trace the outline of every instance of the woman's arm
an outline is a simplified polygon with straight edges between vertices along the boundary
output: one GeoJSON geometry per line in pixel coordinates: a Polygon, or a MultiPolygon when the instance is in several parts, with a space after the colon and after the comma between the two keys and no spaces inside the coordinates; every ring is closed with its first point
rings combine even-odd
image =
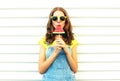
{"type": "Polygon", "coordinates": [[[64,46],[64,50],[66,54],[69,64],[73,72],[76,73],[78,69],[78,64],[76,50],[77,52],[76,48],[77,50],[77,46],[74,46],[72,49],[72,54],[70,54],[66,46],[65,48],[64,46]]]}
{"type": "Polygon", "coordinates": [[[51,53],[51,55],[47,60],[46,57],[46,50],[41,44],[40,49],[39,62],[39,68],[38,68],[40,73],[42,74],[46,72],[46,71],[50,66],[53,62],[59,53],[61,49],[60,47],[55,47],[55,51],[54,51],[52,55],[51,53]]]}
{"type": "Polygon", "coordinates": [[[77,55],[76,53],[77,49],[77,48],[76,44],[73,48],[72,46],[72,54],[69,53],[67,45],[65,43],[62,38],[58,38],[58,40],[57,38],[59,46],[63,48],[67,57],[69,64],[73,72],[76,73],[78,69],[77,55]]]}

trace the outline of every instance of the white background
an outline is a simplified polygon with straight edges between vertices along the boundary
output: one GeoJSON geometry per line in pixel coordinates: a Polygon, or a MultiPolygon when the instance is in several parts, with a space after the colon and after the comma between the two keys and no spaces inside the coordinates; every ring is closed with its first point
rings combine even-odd
{"type": "Polygon", "coordinates": [[[39,47],[38,42],[44,35],[46,31],[46,26],[48,18],[50,12],[54,7],[59,6],[64,7],[67,11],[70,17],[72,25],[73,25],[73,31],[75,34],[75,36],[79,43],[77,51],[78,57],[79,70],[76,74],[76,77],[77,81],[119,81],[120,79],[120,4],[119,0],[0,0],[0,81],[40,81],[42,76],[42,75],[38,73],[38,63],[39,47]]]}

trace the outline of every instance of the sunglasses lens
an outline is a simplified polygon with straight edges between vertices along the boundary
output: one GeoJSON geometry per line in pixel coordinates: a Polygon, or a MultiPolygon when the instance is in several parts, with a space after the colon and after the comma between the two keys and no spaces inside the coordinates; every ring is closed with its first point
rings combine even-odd
{"type": "Polygon", "coordinates": [[[67,18],[64,16],[59,16],[61,17],[53,16],[52,15],[52,20],[55,21],[59,20],[58,19],[59,17],[61,21],[63,21],[67,18]]]}
{"type": "Polygon", "coordinates": [[[57,17],[55,16],[51,18],[53,19],[51,20],[56,21],[57,19],[57,17]]]}
{"type": "Polygon", "coordinates": [[[61,21],[65,21],[63,20],[67,19],[63,16],[61,16],[60,19],[61,21]]]}

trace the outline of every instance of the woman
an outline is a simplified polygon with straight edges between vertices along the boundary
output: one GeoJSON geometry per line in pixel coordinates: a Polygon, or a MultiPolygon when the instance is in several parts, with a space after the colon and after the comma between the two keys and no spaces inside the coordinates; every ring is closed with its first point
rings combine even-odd
{"type": "Polygon", "coordinates": [[[74,38],[72,31],[72,27],[68,14],[64,8],[60,7],[54,7],[49,16],[48,22],[47,25],[47,29],[46,36],[39,41],[40,47],[39,64],[39,71],[42,75],[43,73],[43,77],[42,81],[75,81],[75,78],[74,73],[76,73],[78,69],[77,55],[76,52],[77,46],[77,42],[74,38]],[[53,32],[57,26],[59,26],[63,29],[65,33],[61,34],[54,34],[53,32]]]}

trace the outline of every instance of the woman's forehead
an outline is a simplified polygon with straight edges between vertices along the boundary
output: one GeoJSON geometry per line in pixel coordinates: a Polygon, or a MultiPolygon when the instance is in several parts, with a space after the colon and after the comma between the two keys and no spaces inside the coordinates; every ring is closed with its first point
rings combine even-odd
{"type": "Polygon", "coordinates": [[[61,11],[56,11],[52,14],[55,16],[64,16],[64,13],[61,11]]]}

